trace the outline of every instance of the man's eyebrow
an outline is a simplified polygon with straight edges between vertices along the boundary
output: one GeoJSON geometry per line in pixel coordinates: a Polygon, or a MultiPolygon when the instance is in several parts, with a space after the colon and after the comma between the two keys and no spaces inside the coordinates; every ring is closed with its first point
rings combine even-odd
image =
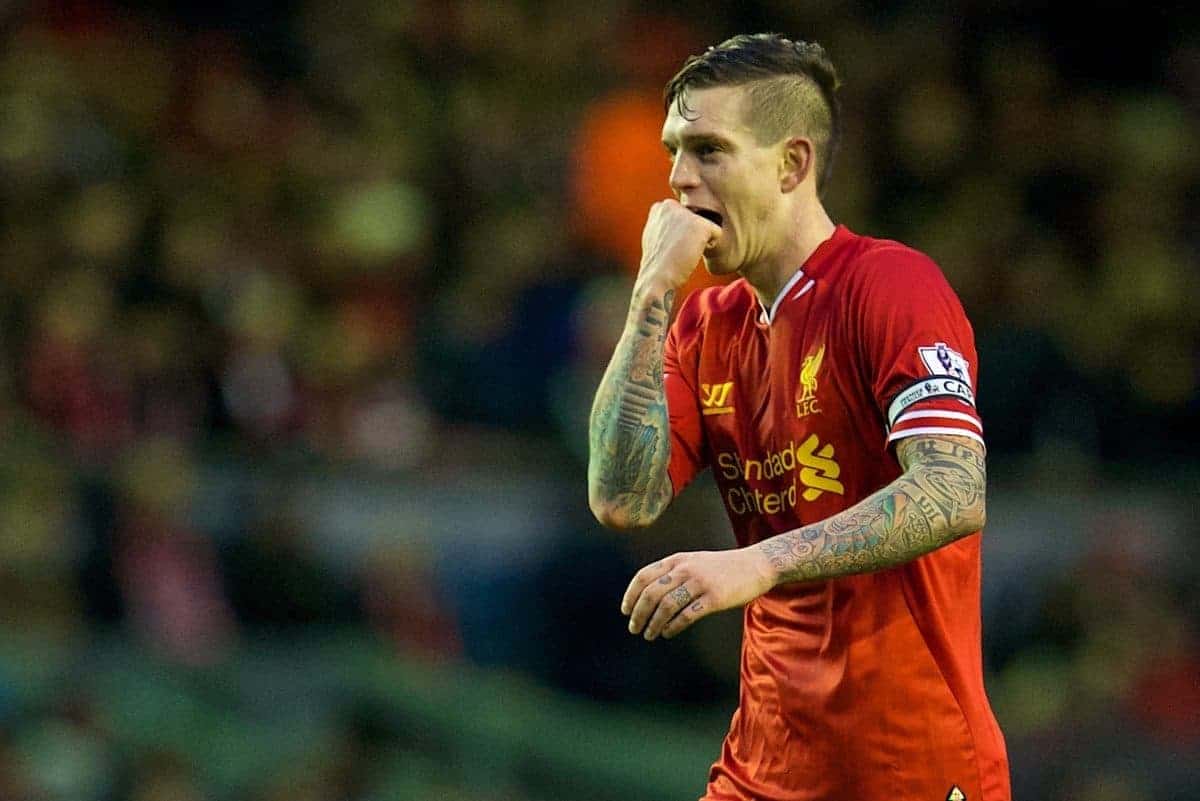
{"type": "MultiPolygon", "coordinates": [[[[716,134],[710,133],[698,133],[694,134],[685,134],[680,137],[681,144],[686,147],[694,148],[698,146],[705,145],[723,147],[728,146],[729,142],[728,140],[716,134]]],[[[676,146],[673,138],[665,138],[662,143],[669,152],[673,152],[676,146]]]]}

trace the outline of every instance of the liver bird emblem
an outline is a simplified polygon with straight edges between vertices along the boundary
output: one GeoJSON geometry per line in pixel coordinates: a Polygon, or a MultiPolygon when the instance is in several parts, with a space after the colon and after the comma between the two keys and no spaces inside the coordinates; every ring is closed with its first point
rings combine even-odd
{"type": "Polygon", "coordinates": [[[805,401],[813,398],[817,388],[817,376],[820,369],[825,351],[825,347],[823,343],[818,350],[804,359],[800,373],[800,381],[802,388],[802,394],[798,401],[805,401]]]}

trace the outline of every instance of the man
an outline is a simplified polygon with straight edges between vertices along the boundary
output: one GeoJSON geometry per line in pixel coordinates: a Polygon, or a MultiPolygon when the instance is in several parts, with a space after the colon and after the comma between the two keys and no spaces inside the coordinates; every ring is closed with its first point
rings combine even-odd
{"type": "Polygon", "coordinates": [[[1009,801],[1010,791],[1004,743],[983,689],[980,634],[980,531],[985,521],[985,454],[972,386],[976,357],[972,332],[957,298],[931,259],[899,243],[862,237],[831,221],[820,200],[831,166],[839,129],[836,71],[820,46],[771,35],[738,36],[689,60],[666,87],[663,141],[673,162],[669,183],[676,197],[653,205],[643,233],[643,257],[624,331],[595,399],[590,428],[589,501],[599,521],[621,529],[649,525],[701,468],[712,468],[740,547],[729,551],[677,553],[636,573],[620,605],[634,635],[672,637],[713,612],[744,605],[740,704],[708,783],[704,801],[1009,801]],[[667,332],[677,290],[702,255],[709,272],[741,276],[731,284],[690,295],[667,332]]]}

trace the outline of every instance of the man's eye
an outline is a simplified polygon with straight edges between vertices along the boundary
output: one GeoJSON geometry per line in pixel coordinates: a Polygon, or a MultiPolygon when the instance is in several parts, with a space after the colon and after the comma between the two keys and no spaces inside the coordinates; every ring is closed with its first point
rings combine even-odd
{"type": "Polygon", "coordinates": [[[711,156],[718,152],[717,146],[705,144],[707,145],[701,145],[697,147],[696,151],[699,157],[704,158],[711,156]]]}

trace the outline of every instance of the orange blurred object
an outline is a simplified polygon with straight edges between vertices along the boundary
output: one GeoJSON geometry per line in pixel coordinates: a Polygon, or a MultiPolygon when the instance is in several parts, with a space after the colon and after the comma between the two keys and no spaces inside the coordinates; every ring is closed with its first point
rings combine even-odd
{"type": "MultiPolygon", "coordinates": [[[[661,99],[655,92],[625,89],[599,99],[590,106],[577,133],[572,162],[571,186],[573,231],[579,242],[614,258],[632,276],[636,275],[641,258],[641,234],[650,206],[655,202],[670,196],[669,181],[670,161],[661,143],[663,115],[661,99]]],[[[700,264],[680,293],[679,300],[694,289],[726,283],[729,279],[714,277],[700,264]]]]}

